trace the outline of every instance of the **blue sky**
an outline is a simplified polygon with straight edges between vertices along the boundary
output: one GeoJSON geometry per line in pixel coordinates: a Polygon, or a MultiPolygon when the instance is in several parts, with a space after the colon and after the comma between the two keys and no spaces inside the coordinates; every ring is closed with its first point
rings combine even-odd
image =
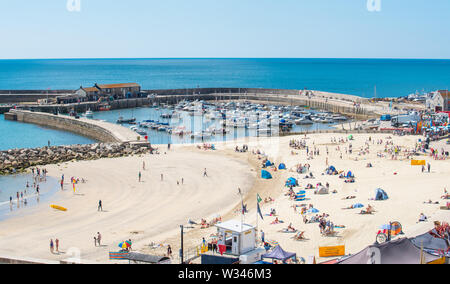
{"type": "Polygon", "coordinates": [[[381,0],[381,12],[368,12],[366,4],[367,0],[120,0],[81,0],[81,12],[69,12],[66,8],[67,0],[0,0],[0,58],[105,58],[128,57],[134,58],[209,57],[286,57],[309,58],[435,58],[450,59],[450,24],[449,20],[450,0],[381,0]]]}

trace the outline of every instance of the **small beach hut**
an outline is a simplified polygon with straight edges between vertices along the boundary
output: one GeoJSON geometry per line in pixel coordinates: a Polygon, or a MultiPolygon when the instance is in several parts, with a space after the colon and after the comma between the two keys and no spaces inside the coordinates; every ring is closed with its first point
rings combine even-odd
{"type": "Polygon", "coordinates": [[[278,168],[280,170],[286,170],[286,165],[283,163],[281,163],[278,168]]]}
{"type": "Polygon", "coordinates": [[[272,175],[267,171],[266,170],[262,170],[261,173],[261,177],[264,179],[272,179],[272,175]]]}
{"type": "Polygon", "coordinates": [[[386,200],[388,199],[388,195],[387,194],[383,189],[379,188],[378,187],[375,191],[375,200],[386,200]]]}

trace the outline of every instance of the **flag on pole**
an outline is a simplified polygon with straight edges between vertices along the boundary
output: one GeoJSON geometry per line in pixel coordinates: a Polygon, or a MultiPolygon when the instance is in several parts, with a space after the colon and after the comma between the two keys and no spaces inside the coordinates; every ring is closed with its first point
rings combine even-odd
{"type": "Polygon", "coordinates": [[[262,220],[264,220],[263,217],[260,207],[259,202],[257,204],[257,209],[258,213],[262,220]]]}

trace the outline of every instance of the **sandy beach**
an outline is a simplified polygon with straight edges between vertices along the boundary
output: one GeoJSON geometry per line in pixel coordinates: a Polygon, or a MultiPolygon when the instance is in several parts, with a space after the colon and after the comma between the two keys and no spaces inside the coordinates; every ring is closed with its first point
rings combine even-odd
{"type": "MultiPolygon", "coordinates": [[[[355,253],[373,243],[380,226],[391,221],[400,222],[406,235],[423,233],[432,227],[432,220],[450,221],[450,212],[438,209],[447,201],[440,199],[445,188],[449,189],[448,176],[450,169],[450,160],[435,160],[428,156],[416,156],[431,164],[431,172],[422,173],[420,166],[412,166],[403,151],[414,148],[419,136],[395,136],[384,134],[353,134],[354,140],[341,143],[332,143],[331,138],[346,139],[348,135],[338,134],[314,134],[306,136],[296,136],[277,138],[252,138],[216,144],[217,151],[200,150],[195,146],[175,146],[165,155],[166,146],[160,146],[162,154],[69,163],[47,166],[50,175],[58,179],[64,172],[66,181],[65,190],[55,195],[50,203],[42,203],[19,216],[2,221],[0,240],[9,245],[0,248],[0,254],[55,260],[68,259],[67,253],[51,254],[49,250],[49,239],[59,238],[60,250],[65,253],[71,248],[80,248],[82,260],[111,263],[108,259],[108,251],[118,251],[117,243],[132,238],[133,250],[149,253],[165,254],[166,248],[152,249],[150,244],[170,244],[175,255],[179,247],[179,225],[186,225],[189,217],[199,223],[202,217],[209,221],[220,214],[224,220],[239,219],[240,199],[237,187],[242,189],[249,213],[245,215],[245,223],[257,224],[265,233],[266,240],[275,240],[286,250],[296,252],[299,257],[318,256],[318,247],[323,246],[346,245],[346,253],[355,253]],[[294,210],[294,204],[311,204],[336,225],[342,225],[346,228],[337,228],[337,237],[322,237],[317,223],[305,224],[298,208],[294,210]],[[306,201],[297,202],[289,199],[285,182],[290,176],[299,180],[299,186],[295,191],[302,189],[308,184],[330,183],[330,195],[314,195],[314,189],[306,189],[306,201]],[[269,170],[274,179],[264,180],[260,177],[261,166],[264,155],[253,154],[257,149],[276,165],[286,163],[287,170],[269,170]],[[326,162],[328,157],[328,165],[334,165],[338,171],[353,171],[356,183],[346,183],[336,175],[322,175],[327,167],[326,162]],[[296,150],[289,147],[290,139],[303,140],[312,152],[315,146],[321,153],[307,159],[306,149],[296,150]],[[262,205],[264,221],[256,218],[256,193],[263,198],[272,197],[276,201],[262,205]],[[290,224],[299,231],[305,231],[306,241],[293,241],[293,234],[278,232],[290,224]],[[342,209],[356,203],[374,206],[375,213],[371,215],[359,215],[360,209],[342,209]],[[293,170],[298,163],[308,163],[315,179],[304,179],[305,174],[298,174],[293,170]],[[386,140],[402,147],[397,159],[392,160],[390,155],[384,151],[386,140]],[[389,196],[388,200],[374,201],[376,187],[384,189],[389,196]],[[77,184],[75,195],[68,180],[72,177],[87,179],[86,183],[77,184]],[[277,217],[285,223],[271,225],[275,218],[267,215],[272,207],[276,209],[277,217]],[[98,231],[102,234],[102,247],[94,246],[94,237],[98,231]],[[235,146],[249,145],[248,153],[234,152],[235,146]],[[56,211],[50,208],[50,204],[55,204],[68,208],[67,212],[56,211]],[[417,224],[420,212],[431,218],[428,222],[417,224]],[[99,199],[103,202],[103,212],[96,211],[99,199]],[[440,204],[423,204],[430,199],[440,204]],[[138,172],[142,171],[142,182],[138,181],[138,172]],[[345,151],[352,143],[352,154],[345,151]],[[146,171],[142,170],[142,161],[146,162],[146,171]],[[350,200],[342,200],[348,196],[356,196],[350,200]],[[202,176],[206,167],[208,177],[202,176]],[[371,168],[365,167],[369,163],[373,164],[371,168]],[[165,178],[161,182],[161,172],[165,178]]],[[[200,244],[202,237],[208,238],[216,228],[202,229],[195,226],[186,230],[185,245],[190,248],[200,244]]],[[[441,143],[438,147],[448,147],[441,143]]]]}
{"type": "Polygon", "coordinates": [[[179,232],[179,225],[186,224],[189,217],[195,220],[202,218],[211,218],[217,214],[222,214],[228,211],[239,202],[238,187],[245,193],[253,184],[255,173],[250,171],[245,163],[214,154],[194,153],[181,149],[171,150],[166,154],[79,162],[47,167],[51,176],[58,178],[65,174],[65,190],[55,195],[52,202],[47,204],[42,203],[34,208],[24,208],[30,212],[21,212],[24,216],[11,218],[3,222],[0,239],[9,242],[8,246],[1,249],[0,254],[15,256],[23,256],[41,259],[60,260],[70,257],[65,254],[51,254],[49,248],[50,239],[58,238],[60,242],[60,251],[65,252],[72,247],[80,249],[82,259],[100,262],[108,262],[108,251],[119,251],[118,244],[124,240],[132,239],[135,248],[144,247],[153,242],[158,243],[179,232]],[[73,177],[87,179],[86,183],[76,185],[75,195],[69,180],[73,177]],[[55,204],[68,208],[67,213],[50,209],[50,204],[55,204]],[[94,246],[94,238],[99,231],[102,236],[102,247],[94,246]],[[103,204],[103,212],[97,212],[97,206],[100,199],[103,204]],[[138,181],[138,172],[142,171],[142,182],[138,181]],[[142,170],[143,160],[146,164],[146,171],[142,170]],[[206,167],[208,177],[202,177],[206,167]],[[164,180],[160,181],[162,172],[164,180]]]}

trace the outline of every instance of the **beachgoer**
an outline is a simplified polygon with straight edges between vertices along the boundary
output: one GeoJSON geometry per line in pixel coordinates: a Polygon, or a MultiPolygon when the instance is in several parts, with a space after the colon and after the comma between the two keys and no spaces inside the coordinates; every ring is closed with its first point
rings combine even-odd
{"type": "Polygon", "coordinates": [[[97,241],[99,246],[101,246],[101,237],[102,237],[100,233],[98,231],[97,236],[97,241]]]}
{"type": "Polygon", "coordinates": [[[54,252],[54,244],[52,238],[50,241],[50,250],[53,255],[54,252]]]}
{"type": "Polygon", "coordinates": [[[140,171],[138,177],[139,175],[139,182],[141,182],[141,179],[142,175],[140,171]]]}
{"type": "Polygon", "coordinates": [[[56,252],[59,252],[59,239],[56,238],[55,241],[56,252]]]}
{"type": "Polygon", "coordinates": [[[168,257],[171,258],[172,253],[172,249],[170,245],[168,245],[167,252],[168,257]]]}
{"type": "Polygon", "coordinates": [[[102,206],[102,202],[103,201],[99,200],[98,209],[98,211],[103,211],[102,206]]]}
{"type": "Polygon", "coordinates": [[[208,177],[206,168],[205,167],[203,177],[208,177]]]}

